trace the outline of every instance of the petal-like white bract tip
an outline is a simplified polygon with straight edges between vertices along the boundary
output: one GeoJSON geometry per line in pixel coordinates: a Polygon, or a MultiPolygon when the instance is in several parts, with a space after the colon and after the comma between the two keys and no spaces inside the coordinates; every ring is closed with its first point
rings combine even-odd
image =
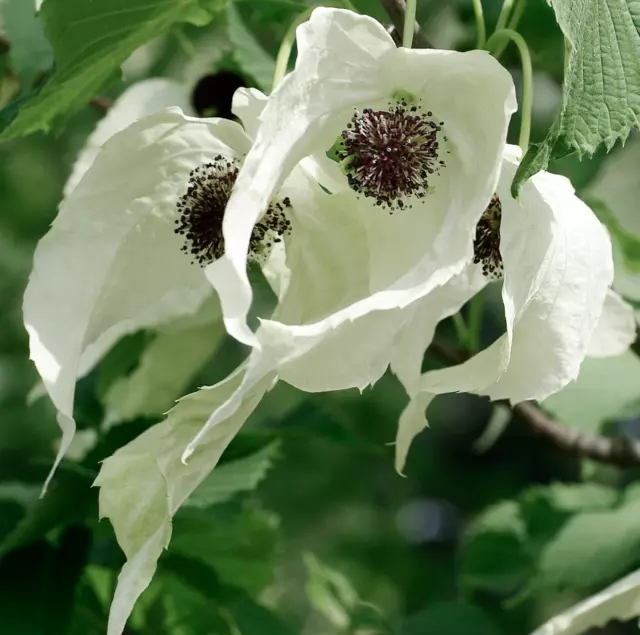
{"type": "Polygon", "coordinates": [[[541,172],[524,186],[517,202],[510,197],[509,188],[516,166],[512,160],[505,159],[498,192],[502,208],[500,247],[504,268],[503,295],[508,333],[463,364],[439,371],[426,372],[421,381],[421,389],[429,393],[463,391],[486,395],[494,399],[508,399],[515,403],[530,399],[541,400],[559,390],[576,377],[599,321],[613,274],[611,246],[607,232],[589,208],[575,196],[573,188],[566,178],[541,172]]]}
{"type": "Polygon", "coordinates": [[[119,96],[88,138],[74,165],[71,173],[65,185],[64,192],[65,196],[69,195],[79,182],[83,175],[90,167],[103,144],[116,133],[122,130],[140,118],[154,113],[167,107],[176,106],[180,108],[187,114],[192,114],[186,87],[173,80],[166,78],[150,78],[137,83],[128,88],[119,96]]]}
{"type": "Polygon", "coordinates": [[[633,307],[613,291],[608,291],[603,310],[589,346],[588,353],[589,357],[606,357],[620,355],[629,348],[636,338],[637,327],[633,307]]]}
{"type": "Polygon", "coordinates": [[[30,336],[31,355],[53,402],[65,421],[65,446],[70,435],[76,377],[87,370],[124,334],[155,326],[195,312],[211,294],[211,288],[201,269],[182,252],[183,239],[175,233],[178,199],[186,190],[191,170],[220,156],[241,157],[248,149],[250,142],[238,124],[227,120],[197,120],[186,118],[178,108],[171,108],[142,119],[109,139],[79,183],[64,201],[50,230],[36,248],[33,270],[24,297],[24,321],[30,336]]]}
{"type": "MultiPolygon", "coordinates": [[[[246,270],[248,245],[253,226],[297,163],[312,154],[322,158],[349,124],[355,110],[369,107],[380,113],[406,96],[416,102],[435,127],[442,125],[441,159],[445,164],[433,178],[433,185],[422,200],[417,196],[408,201],[412,205],[390,216],[388,211],[374,206],[364,196],[362,203],[368,207],[367,230],[359,239],[367,242],[372,254],[368,268],[371,279],[369,293],[331,318],[334,323],[357,319],[372,311],[402,308],[461,272],[470,257],[476,222],[494,193],[510,115],[516,108],[514,85],[508,72],[492,57],[484,52],[416,51],[397,49],[385,29],[371,18],[340,9],[317,8],[297,32],[298,57],[294,71],[287,76],[270,97],[262,115],[255,143],[247,156],[225,214],[224,231],[228,261],[207,273],[220,295],[225,321],[231,333],[244,343],[258,345],[245,323],[252,297],[246,270]]],[[[333,184],[321,183],[331,192],[341,191],[349,186],[346,175],[325,173],[333,184]],[[341,176],[343,188],[333,186],[341,176]]],[[[354,203],[344,207],[344,217],[359,207],[354,203]]],[[[339,223],[333,229],[337,235],[343,230],[339,223]]],[[[293,233],[291,242],[300,238],[293,233]]]]}
{"type": "Polygon", "coordinates": [[[273,377],[266,376],[246,390],[241,389],[245,376],[244,366],[217,385],[202,389],[181,399],[163,422],[152,427],[104,461],[95,483],[99,488],[100,516],[110,518],[118,541],[128,560],[120,573],[110,611],[107,635],[121,635],[137,599],[149,584],[154,574],[158,559],[170,541],[172,517],[187,498],[215,466],[223,452],[272,384],[273,377]],[[235,396],[233,407],[225,409],[226,418],[220,418],[215,427],[208,429],[196,452],[187,464],[181,461],[182,451],[213,411],[235,396]]]}
{"type": "Polygon", "coordinates": [[[395,446],[395,468],[398,473],[402,475],[410,447],[414,438],[429,425],[425,413],[434,396],[425,392],[421,392],[416,397],[411,399],[401,414],[399,420],[395,446]]]}

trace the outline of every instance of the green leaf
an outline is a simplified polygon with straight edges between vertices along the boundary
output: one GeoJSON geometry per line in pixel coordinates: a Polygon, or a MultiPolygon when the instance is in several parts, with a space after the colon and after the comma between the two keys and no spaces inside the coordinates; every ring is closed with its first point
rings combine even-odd
{"type": "Polygon", "coordinates": [[[238,10],[234,5],[229,5],[227,11],[228,36],[233,45],[233,56],[240,68],[254,79],[262,90],[267,93],[271,91],[275,68],[275,60],[263,48],[250,30],[246,27],[238,10]]]}
{"type": "Polygon", "coordinates": [[[358,595],[348,579],[340,572],[322,563],[311,553],[305,553],[304,562],[307,574],[306,592],[309,600],[314,609],[326,617],[329,622],[338,629],[345,629],[351,624],[351,616],[359,601],[358,595]]]}
{"type": "MultiPolygon", "coordinates": [[[[473,520],[467,530],[463,547],[462,568],[462,580],[464,587],[472,591],[483,591],[505,597],[524,590],[528,593],[538,584],[540,591],[552,588],[560,575],[551,569],[545,570],[546,554],[552,552],[554,543],[571,524],[581,518],[600,518],[612,514],[619,499],[618,493],[611,488],[589,483],[579,484],[557,484],[530,488],[523,493],[518,500],[502,502],[490,508],[473,520]]],[[[598,557],[590,557],[584,550],[590,547],[583,541],[579,546],[574,544],[572,548],[583,550],[579,556],[595,570],[606,570],[598,557]]],[[[562,557],[553,555],[549,559],[549,567],[560,561],[562,557]]]]}
{"type": "Polygon", "coordinates": [[[442,602],[433,604],[423,611],[406,618],[400,631],[401,635],[424,635],[428,634],[465,635],[500,635],[501,631],[479,607],[471,604],[460,602],[442,602]]]}
{"type": "Polygon", "coordinates": [[[619,356],[608,358],[586,358],[582,364],[578,378],[559,392],[546,399],[542,405],[565,425],[587,432],[596,433],[605,421],[613,419],[624,411],[626,406],[638,398],[638,379],[640,375],[640,361],[636,355],[629,351],[619,356]],[[607,390],[601,390],[604,385],[607,390]]]}
{"type": "MultiPolygon", "coordinates": [[[[136,369],[125,377],[121,374],[105,391],[103,402],[111,414],[122,420],[159,415],[168,411],[187,390],[192,379],[217,349],[225,333],[217,311],[211,313],[208,321],[203,318],[201,310],[197,316],[201,321],[191,324],[185,320],[180,325],[159,330],[152,342],[148,344],[139,359],[136,369]]],[[[100,366],[101,372],[105,361],[100,366]]]]}
{"type": "Polygon", "coordinates": [[[19,137],[39,131],[49,131],[61,117],[81,107],[94,97],[135,49],[166,31],[177,23],[187,21],[201,23],[207,20],[211,11],[223,8],[227,0],[206,1],[194,0],[156,0],[151,3],[146,0],[102,0],[98,2],[79,2],[75,0],[45,0],[41,10],[41,16],[47,37],[54,50],[55,62],[55,74],[38,95],[23,107],[16,118],[0,137],[5,140],[19,137]]]}
{"type": "Polygon", "coordinates": [[[506,501],[492,507],[476,518],[468,528],[464,546],[461,572],[463,585],[467,590],[483,589],[497,594],[508,595],[516,591],[534,570],[535,561],[527,546],[527,529],[517,501],[506,501]]]}
{"type": "MultiPolygon", "coordinates": [[[[227,622],[231,621],[231,631],[236,635],[294,635],[294,630],[278,616],[256,602],[243,590],[221,582],[215,572],[204,563],[195,558],[191,558],[172,553],[162,560],[162,567],[164,571],[176,576],[206,599],[209,610],[217,617],[220,613],[220,608],[224,608],[224,612],[227,622]]],[[[207,631],[213,630],[211,624],[207,631]]]]}
{"type": "Polygon", "coordinates": [[[253,491],[265,477],[272,464],[276,452],[279,446],[279,442],[273,442],[250,456],[221,465],[207,477],[184,503],[184,507],[204,508],[226,502],[241,492],[253,491]]]}
{"type": "Polygon", "coordinates": [[[248,593],[257,594],[272,581],[277,562],[279,537],[277,518],[273,515],[248,504],[240,507],[232,506],[216,507],[206,512],[186,511],[179,513],[174,520],[174,529],[171,548],[176,553],[199,559],[214,568],[224,582],[245,589],[248,593]]]}
{"type": "Polygon", "coordinates": [[[552,593],[562,589],[581,590],[593,590],[627,572],[629,567],[640,562],[640,529],[637,524],[640,513],[640,490],[637,486],[628,493],[625,503],[614,509],[582,512],[567,520],[542,552],[537,566],[538,572],[532,582],[532,590],[539,594],[552,593]]]}
{"type": "Polygon", "coordinates": [[[6,555],[0,561],[0,621],[3,633],[14,633],[22,635],[59,635],[67,632],[67,626],[70,620],[75,600],[75,590],[89,554],[91,534],[86,528],[74,526],[69,528],[62,534],[57,547],[41,541],[6,555]]]}
{"type": "Polygon", "coordinates": [[[73,470],[65,470],[62,465],[58,475],[44,497],[37,500],[29,509],[18,525],[4,539],[0,544],[0,555],[43,538],[50,530],[85,518],[94,507],[96,499],[96,493],[91,487],[94,473],[77,468],[73,470]]]}
{"type": "Polygon", "coordinates": [[[29,1],[21,0],[4,0],[1,8],[4,21],[4,30],[10,43],[10,66],[14,73],[18,75],[23,86],[28,87],[33,84],[38,74],[48,70],[53,62],[53,53],[50,45],[45,37],[40,21],[36,16],[35,4],[29,1]]]}
{"type": "Polygon", "coordinates": [[[631,128],[640,126],[640,4],[633,0],[552,0],[556,18],[569,46],[565,67],[564,89],[561,110],[544,143],[530,147],[515,177],[512,188],[516,196],[522,183],[538,171],[546,168],[550,160],[564,156],[570,152],[593,154],[599,145],[604,144],[609,151],[617,140],[626,140],[631,128]]]}

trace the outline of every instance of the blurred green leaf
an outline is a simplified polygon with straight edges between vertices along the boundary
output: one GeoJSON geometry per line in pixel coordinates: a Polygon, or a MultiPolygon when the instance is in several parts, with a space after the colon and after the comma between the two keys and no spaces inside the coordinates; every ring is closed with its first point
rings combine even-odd
{"type": "Polygon", "coordinates": [[[569,47],[566,60],[562,108],[544,143],[530,146],[519,168],[511,188],[516,196],[521,184],[537,172],[546,168],[550,160],[575,151],[581,156],[586,153],[591,154],[603,143],[609,151],[618,139],[625,140],[632,128],[640,126],[640,62],[640,5],[631,0],[552,0],[552,5],[569,47]]]}
{"type": "Polygon", "coordinates": [[[231,622],[231,631],[236,635],[294,635],[295,631],[278,616],[256,602],[243,590],[233,586],[221,583],[215,572],[200,560],[179,555],[171,554],[162,561],[162,569],[178,577],[204,597],[209,605],[219,614],[223,612],[227,622],[231,622]]]}
{"type": "Polygon", "coordinates": [[[400,631],[400,635],[426,635],[431,633],[441,635],[500,635],[501,631],[480,608],[471,604],[459,602],[444,602],[434,604],[421,612],[410,616],[404,620],[400,631]]]}
{"type": "Polygon", "coordinates": [[[64,469],[62,465],[45,496],[39,499],[28,509],[26,514],[15,528],[0,542],[0,555],[27,544],[44,538],[51,530],[83,519],[90,511],[97,512],[97,493],[91,487],[95,474],[78,468],[70,469],[64,469]]]}
{"type": "Polygon", "coordinates": [[[35,3],[23,0],[4,0],[0,8],[4,21],[4,30],[10,45],[10,65],[14,73],[18,75],[23,86],[29,88],[39,74],[49,69],[53,60],[53,53],[50,45],[45,36],[39,20],[36,15],[35,3]]]}
{"type": "Polygon", "coordinates": [[[233,51],[234,58],[241,69],[255,80],[264,93],[268,94],[271,90],[275,67],[275,60],[264,49],[244,23],[237,7],[230,3],[227,10],[228,36],[234,46],[233,51]]]}
{"type": "Polygon", "coordinates": [[[340,572],[322,563],[312,553],[305,553],[304,562],[307,575],[306,592],[309,600],[314,609],[326,617],[329,622],[338,629],[343,630],[347,628],[351,622],[351,615],[359,601],[358,594],[348,579],[340,572]]]}
{"type": "MultiPolygon", "coordinates": [[[[580,523],[579,518],[599,518],[611,514],[620,497],[614,489],[590,483],[580,484],[557,484],[529,488],[515,501],[506,501],[491,507],[472,521],[467,530],[464,543],[461,569],[463,585],[470,590],[481,590],[504,597],[523,591],[531,593],[533,584],[553,587],[554,572],[544,570],[547,551],[553,552],[555,542],[562,537],[562,532],[574,522],[580,523]]],[[[574,548],[581,551],[580,557],[588,562],[588,543],[582,542],[574,548]]],[[[568,563],[559,564],[562,559],[553,555],[550,560],[551,566],[556,562],[561,569],[568,563]]]]}
{"type": "Polygon", "coordinates": [[[236,505],[230,504],[223,506],[216,506],[206,511],[184,510],[178,513],[174,519],[171,548],[174,552],[198,559],[206,563],[216,571],[224,582],[240,587],[253,594],[262,590],[272,579],[277,561],[279,536],[275,516],[250,504],[236,505]]]}
{"type": "Polygon", "coordinates": [[[639,392],[640,359],[630,351],[619,356],[608,358],[586,358],[582,364],[578,378],[563,389],[543,402],[544,408],[548,410],[563,424],[587,432],[596,433],[605,421],[610,420],[625,411],[625,406],[637,400],[639,392]]]}
{"type": "Polygon", "coordinates": [[[276,452],[279,446],[279,442],[273,442],[255,453],[245,458],[222,464],[213,471],[205,479],[185,502],[182,507],[204,508],[229,501],[237,494],[254,490],[265,477],[272,464],[276,452]]]}
{"type": "Polygon", "coordinates": [[[638,521],[640,514],[640,488],[636,486],[627,493],[626,499],[619,507],[579,513],[567,520],[543,550],[538,561],[536,574],[531,583],[533,592],[544,595],[564,589],[579,590],[594,590],[624,574],[640,562],[640,528],[638,521]],[[590,556],[595,553],[599,555],[597,560],[590,556]]]}
{"type": "Polygon", "coordinates": [[[65,633],[72,614],[75,597],[75,589],[87,559],[91,538],[90,532],[83,527],[69,527],[62,535],[57,547],[41,541],[0,557],[0,622],[3,633],[26,635],[58,635],[65,633]]]}
{"type": "Polygon", "coordinates": [[[99,3],[70,0],[45,0],[40,13],[47,36],[55,54],[55,73],[39,94],[22,108],[16,118],[4,132],[0,138],[6,140],[41,131],[47,132],[62,116],[80,108],[90,101],[136,48],[165,32],[176,23],[188,21],[200,24],[206,22],[212,12],[224,7],[226,0],[158,0],[151,4],[145,0],[103,0],[99,3]]]}

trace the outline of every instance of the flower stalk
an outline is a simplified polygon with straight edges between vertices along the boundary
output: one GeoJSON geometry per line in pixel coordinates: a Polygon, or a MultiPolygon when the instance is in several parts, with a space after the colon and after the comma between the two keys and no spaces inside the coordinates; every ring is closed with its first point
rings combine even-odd
{"type": "Polygon", "coordinates": [[[486,29],[483,9],[481,0],[473,0],[473,6],[476,23],[476,29],[477,33],[476,46],[477,49],[483,49],[486,43],[486,29]]]}
{"type": "Polygon", "coordinates": [[[406,7],[406,12],[403,31],[403,48],[411,48],[413,44],[414,33],[416,18],[417,0],[407,0],[406,7]]]}
{"type": "Polygon", "coordinates": [[[499,46],[505,42],[511,41],[517,46],[521,60],[522,74],[522,109],[520,133],[518,145],[522,148],[523,152],[527,151],[529,144],[531,124],[533,93],[533,77],[531,56],[525,39],[517,32],[511,29],[503,29],[494,33],[489,39],[486,44],[486,48],[495,56],[499,46]]]}

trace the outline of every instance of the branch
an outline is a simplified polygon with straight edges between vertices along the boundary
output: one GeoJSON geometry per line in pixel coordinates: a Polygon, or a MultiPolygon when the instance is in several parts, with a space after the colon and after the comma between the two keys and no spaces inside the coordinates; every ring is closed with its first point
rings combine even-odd
{"type": "MultiPolygon", "coordinates": [[[[630,467],[640,465],[640,443],[626,437],[612,438],[583,432],[571,427],[564,426],[545,413],[540,407],[532,402],[523,402],[516,405],[512,409],[518,420],[525,424],[539,436],[544,438],[560,451],[571,456],[590,459],[597,462],[615,465],[619,467],[630,467]]],[[[434,341],[431,346],[432,350],[445,359],[456,364],[464,362],[470,356],[465,352],[457,349],[451,348],[444,344],[434,341]]],[[[640,337],[632,347],[637,353],[640,349],[640,337]]]]}
{"type": "Polygon", "coordinates": [[[95,97],[90,100],[89,105],[95,109],[104,112],[108,111],[113,105],[113,101],[106,97],[95,97]]]}
{"type": "MultiPolygon", "coordinates": [[[[394,26],[394,31],[392,34],[396,43],[401,43],[401,37],[403,32],[404,26],[406,8],[406,4],[405,0],[381,0],[394,26]]],[[[417,22],[414,28],[414,44],[416,48],[433,48],[422,32],[417,22]]]]}

